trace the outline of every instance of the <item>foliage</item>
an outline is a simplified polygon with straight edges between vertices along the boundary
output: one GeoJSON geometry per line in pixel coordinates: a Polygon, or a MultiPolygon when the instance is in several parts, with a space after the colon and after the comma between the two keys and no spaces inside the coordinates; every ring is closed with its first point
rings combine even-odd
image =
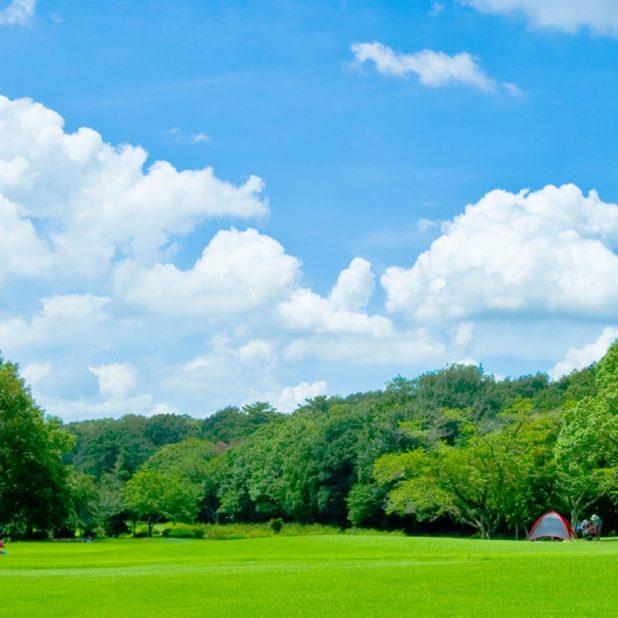
{"type": "Polygon", "coordinates": [[[69,478],[70,498],[70,511],[69,516],[65,524],[65,528],[71,535],[80,530],[83,536],[92,536],[101,531],[102,513],[99,492],[93,478],[75,469],[71,469],[69,478]]]}
{"type": "Polygon", "coordinates": [[[203,527],[199,525],[179,524],[172,526],[168,526],[163,529],[161,535],[166,538],[188,538],[203,539],[205,536],[205,531],[203,527]]]}
{"type": "Polygon", "coordinates": [[[238,443],[253,433],[262,426],[282,418],[282,414],[277,412],[270,404],[263,402],[258,402],[244,406],[241,410],[234,406],[227,407],[206,418],[202,423],[201,433],[203,437],[213,442],[231,445],[238,443]]]}
{"type": "Polygon", "coordinates": [[[194,485],[186,482],[185,478],[175,474],[162,472],[155,470],[144,469],[137,472],[121,490],[121,495],[127,510],[131,512],[139,519],[146,519],[148,527],[148,536],[152,536],[152,528],[157,521],[166,520],[185,522],[189,523],[194,520],[197,512],[199,494],[194,485]]]}
{"type": "MultiPolygon", "coordinates": [[[[553,507],[568,511],[574,520],[592,508],[599,509],[611,530],[618,509],[618,351],[614,345],[600,363],[552,383],[544,373],[499,381],[479,367],[456,364],[410,379],[398,375],[380,391],[353,394],[347,397],[314,397],[288,415],[280,414],[265,402],[223,409],[202,421],[181,415],[135,416],[73,423],[62,429],[53,420],[44,418],[15,373],[24,404],[36,422],[23,424],[25,452],[37,451],[42,438],[54,454],[40,467],[51,475],[42,492],[54,493],[37,520],[20,524],[24,530],[72,534],[75,530],[120,535],[128,522],[144,518],[148,535],[156,523],[166,520],[215,524],[228,523],[270,526],[267,522],[285,522],[281,534],[296,524],[317,524],[342,528],[356,526],[423,531],[454,531],[468,526],[484,537],[525,530],[542,511],[553,507]],[[72,438],[76,447],[67,454],[72,438]]],[[[24,493],[20,500],[31,500],[33,494],[24,493]]],[[[0,480],[0,491],[6,491],[6,481],[0,480]]]]}
{"type": "Polygon", "coordinates": [[[596,395],[585,397],[567,409],[564,418],[564,423],[556,444],[555,453],[555,462],[557,473],[557,491],[562,501],[568,510],[573,523],[580,519],[583,514],[605,496],[616,497],[618,489],[618,345],[616,342],[596,367],[596,395]]]}
{"type": "Polygon", "coordinates": [[[381,484],[396,483],[388,495],[388,510],[402,514],[412,514],[419,520],[432,520],[448,514],[456,521],[474,528],[482,538],[491,538],[504,523],[519,527],[529,521],[539,507],[535,485],[540,478],[545,483],[546,463],[550,456],[547,432],[552,430],[545,423],[527,415],[525,408],[504,427],[486,434],[476,433],[463,445],[457,447],[443,443],[428,449],[419,448],[407,453],[385,455],[376,462],[374,475],[381,484]]]}
{"type": "Polygon", "coordinates": [[[105,474],[112,474],[122,481],[127,481],[141,465],[162,446],[181,441],[190,436],[197,436],[199,432],[199,422],[189,417],[169,414],[161,414],[149,418],[133,415],[127,415],[118,420],[106,419],[83,421],[67,425],[66,430],[76,437],[76,445],[69,459],[78,469],[93,476],[98,480],[105,474]]]}
{"type": "Polygon", "coordinates": [[[151,456],[143,465],[142,469],[155,470],[185,477],[195,484],[202,483],[208,472],[208,462],[218,454],[216,447],[209,441],[191,437],[180,442],[166,445],[151,456]]]}
{"type": "Polygon", "coordinates": [[[69,503],[68,469],[63,464],[63,457],[72,447],[72,439],[61,430],[58,420],[47,418],[33,400],[29,390],[19,375],[17,366],[0,360],[0,532],[16,535],[29,535],[37,531],[47,533],[63,525],[68,515],[69,503]]]}

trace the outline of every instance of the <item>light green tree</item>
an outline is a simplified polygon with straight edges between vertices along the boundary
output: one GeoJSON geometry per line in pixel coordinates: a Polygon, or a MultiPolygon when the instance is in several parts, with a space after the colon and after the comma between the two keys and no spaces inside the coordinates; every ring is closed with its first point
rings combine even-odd
{"type": "Polygon", "coordinates": [[[564,422],[555,446],[556,486],[558,494],[569,512],[572,524],[576,522],[603,497],[615,497],[618,490],[618,341],[609,348],[605,356],[596,366],[596,394],[582,399],[575,404],[571,403],[564,413],[564,422]]]}
{"type": "Polygon", "coordinates": [[[138,518],[146,521],[148,528],[148,536],[152,536],[152,531],[155,524],[160,521],[177,521],[189,523],[194,521],[197,513],[200,489],[180,475],[153,470],[144,469],[138,471],[126,484],[122,489],[121,494],[126,509],[131,512],[138,518]]]}
{"type": "Polygon", "coordinates": [[[382,457],[375,464],[374,472],[377,482],[394,487],[388,492],[387,511],[401,515],[412,514],[420,521],[433,520],[445,515],[476,530],[482,538],[491,538],[502,525],[518,529],[527,521],[537,499],[536,484],[543,484],[539,477],[543,475],[544,463],[550,457],[545,422],[533,419],[525,420],[525,410],[523,418],[518,416],[501,429],[487,434],[475,434],[464,446],[453,446],[442,443],[428,450],[418,449],[402,454],[389,454],[382,457]],[[535,428],[537,421],[542,427],[535,428]]]}

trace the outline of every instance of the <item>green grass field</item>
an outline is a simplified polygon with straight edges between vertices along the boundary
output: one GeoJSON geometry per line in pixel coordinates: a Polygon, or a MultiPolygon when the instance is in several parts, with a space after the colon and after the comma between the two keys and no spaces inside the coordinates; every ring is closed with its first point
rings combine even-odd
{"type": "Polygon", "coordinates": [[[99,541],[92,543],[11,543],[8,556],[0,556],[0,612],[3,617],[32,617],[113,616],[125,617],[282,616],[450,616],[480,617],[485,616],[616,616],[618,612],[618,541],[558,543],[542,543],[386,536],[330,536],[279,537],[215,542],[173,539],[139,539],[99,541]]]}

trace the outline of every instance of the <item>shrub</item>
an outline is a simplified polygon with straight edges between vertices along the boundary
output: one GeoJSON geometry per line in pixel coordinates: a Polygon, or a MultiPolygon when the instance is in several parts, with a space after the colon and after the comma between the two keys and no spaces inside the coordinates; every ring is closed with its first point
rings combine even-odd
{"type": "Polygon", "coordinates": [[[279,534],[281,531],[283,527],[284,523],[282,519],[280,518],[277,518],[270,520],[270,527],[275,534],[279,534]]]}
{"type": "Polygon", "coordinates": [[[188,538],[203,539],[205,535],[205,531],[203,527],[198,525],[177,524],[165,528],[162,532],[162,536],[169,538],[188,538]]]}

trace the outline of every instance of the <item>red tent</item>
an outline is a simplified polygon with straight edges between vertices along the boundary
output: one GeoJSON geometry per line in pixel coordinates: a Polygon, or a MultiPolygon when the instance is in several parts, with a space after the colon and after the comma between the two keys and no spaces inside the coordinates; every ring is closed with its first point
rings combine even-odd
{"type": "Polygon", "coordinates": [[[567,540],[577,537],[569,523],[563,516],[556,512],[552,511],[544,514],[538,519],[532,527],[529,534],[529,540],[536,540],[541,538],[562,539],[567,540]]]}

